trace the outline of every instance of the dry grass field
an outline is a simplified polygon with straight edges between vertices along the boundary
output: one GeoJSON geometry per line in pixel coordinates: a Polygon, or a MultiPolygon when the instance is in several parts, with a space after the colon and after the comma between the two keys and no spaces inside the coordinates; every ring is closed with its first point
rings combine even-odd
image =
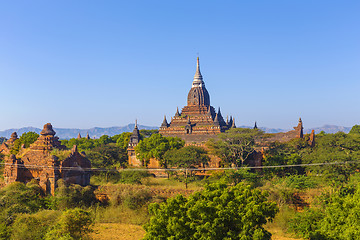
{"type": "Polygon", "coordinates": [[[96,240],[138,240],[144,237],[145,232],[142,226],[136,225],[125,224],[115,223],[99,223],[94,226],[95,231],[92,235],[93,239],[96,240]]]}
{"type": "MultiPolygon", "coordinates": [[[[94,226],[95,231],[92,235],[93,239],[100,240],[140,240],[144,236],[145,232],[141,226],[137,225],[126,224],[112,223],[99,223],[94,226]]],[[[299,239],[286,236],[279,228],[272,227],[272,228],[267,229],[273,234],[272,239],[275,240],[299,240],[299,239]]]]}

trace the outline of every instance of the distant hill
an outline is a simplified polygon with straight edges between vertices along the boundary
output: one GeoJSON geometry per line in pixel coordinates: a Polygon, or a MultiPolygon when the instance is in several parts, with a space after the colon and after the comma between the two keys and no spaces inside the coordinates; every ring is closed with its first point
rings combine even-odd
{"type": "MultiPolygon", "coordinates": [[[[122,127],[116,127],[102,128],[96,127],[88,129],[59,128],[54,128],[57,136],[61,139],[65,139],[76,138],[79,132],[83,138],[89,133],[90,138],[98,138],[104,135],[112,136],[118,134],[125,132],[132,132],[134,128],[134,124],[129,124],[122,127]]],[[[323,131],[327,133],[335,133],[341,131],[347,133],[351,130],[351,127],[347,127],[332,125],[325,125],[322,127],[313,128],[315,131],[315,133],[319,133],[323,131]]],[[[11,133],[16,132],[20,136],[25,132],[34,131],[32,132],[40,133],[41,129],[32,127],[26,127],[18,129],[8,129],[0,132],[0,137],[10,138],[11,133]]],[[[286,132],[291,129],[268,128],[264,127],[259,128],[267,133],[271,133],[286,132]]],[[[158,129],[158,127],[150,126],[138,125],[139,129],[144,129],[149,130],[154,129],[158,129]]],[[[304,133],[311,133],[311,129],[304,129],[304,133]]],[[[245,128],[253,128],[248,126],[239,126],[245,128]]]]}
{"type": "MultiPolygon", "coordinates": [[[[340,132],[340,131],[348,134],[352,127],[347,127],[332,125],[325,125],[322,127],[314,128],[316,134],[317,133],[321,133],[319,132],[323,131],[327,133],[335,133],[340,132]]],[[[304,133],[311,133],[311,130],[313,129],[304,129],[304,133]]]]}
{"type": "MultiPolygon", "coordinates": [[[[88,129],[61,128],[54,128],[56,135],[61,139],[65,139],[76,138],[80,132],[80,136],[85,137],[89,133],[90,138],[98,138],[104,135],[112,136],[118,134],[125,132],[132,132],[134,128],[135,124],[129,124],[122,127],[114,127],[104,128],[96,127],[88,129]]],[[[9,138],[12,132],[17,132],[19,137],[25,132],[33,131],[39,134],[42,129],[31,127],[26,127],[18,129],[8,129],[0,132],[0,137],[4,137],[9,138]]],[[[142,125],[138,125],[139,129],[144,129],[149,130],[154,129],[158,129],[158,127],[146,126],[142,125]]]]}
{"type": "MultiPolygon", "coordinates": [[[[308,129],[304,129],[304,133],[311,133],[312,129],[313,131],[314,129],[316,134],[322,132],[320,131],[324,131],[326,133],[336,133],[342,131],[340,132],[348,133],[351,129],[353,127],[347,127],[332,125],[323,125],[325,126],[314,128],[308,129]]],[[[273,128],[259,127],[259,128],[267,133],[273,133],[286,132],[291,130],[293,129],[285,129],[273,128]]],[[[251,128],[253,127],[245,126],[239,126],[242,127],[247,128],[251,128]]]]}

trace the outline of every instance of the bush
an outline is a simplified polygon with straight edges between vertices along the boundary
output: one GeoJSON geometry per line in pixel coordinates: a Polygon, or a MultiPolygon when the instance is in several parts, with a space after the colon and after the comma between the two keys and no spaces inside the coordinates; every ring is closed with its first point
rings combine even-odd
{"type": "Polygon", "coordinates": [[[22,213],[34,213],[41,209],[46,208],[45,200],[43,197],[43,192],[35,179],[26,185],[19,182],[15,182],[8,185],[0,190],[0,210],[5,219],[6,224],[10,224],[14,221],[17,214],[22,213]]]}
{"type": "Polygon", "coordinates": [[[27,239],[35,240],[39,240],[43,239],[46,233],[50,227],[54,225],[56,221],[60,214],[59,212],[55,211],[48,210],[44,210],[34,214],[22,214],[17,217],[12,227],[13,231],[12,232],[12,239],[21,240],[29,240],[27,239]]]}
{"type": "Polygon", "coordinates": [[[242,169],[244,168],[237,170],[226,170],[222,172],[212,174],[209,179],[205,180],[210,182],[214,179],[217,180],[221,180],[231,185],[235,185],[239,183],[244,181],[249,184],[253,186],[255,186],[259,185],[259,175],[256,173],[250,172],[250,170],[248,169],[242,169]]]}
{"type": "Polygon", "coordinates": [[[92,176],[92,179],[93,183],[100,184],[108,183],[109,182],[115,184],[119,183],[134,184],[142,184],[144,183],[144,179],[152,175],[147,172],[147,171],[126,170],[126,171],[117,172],[119,171],[109,172],[103,172],[96,175],[92,176]]]}
{"type": "Polygon", "coordinates": [[[143,206],[148,203],[152,200],[152,196],[151,191],[145,188],[140,188],[131,189],[133,188],[128,188],[117,192],[113,193],[112,198],[112,205],[116,206],[117,205],[121,205],[121,204],[133,210],[137,209],[143,206]]]}
{"type": "Polygon", "coordinates": [[[302,189],[315,188],[317,185],[313,178],[303,175],[293,175],[286,177],[284,180],[287,186],[291,188],[300,189],[302,189]]]}
{"type": "Polygon", "coordinates": [[[300,237],[302,237],[308,239],[322,239],[320,238],[316,238],[321,236],[318,231],[319,225],[320,220],[323,218],[323,215],[319,210],[315,209],[306,209],[302,212],[296,213],[293,219],[290,220],[289,225],[289,230],[293,231],[294,232],[300,237]]]}
{"type": "Polygon", "coordinates": [[[92,231],[93,220],[89,212],[78,208],[70,209],[63,212],[59,219],[58,223],[52,227],[52,228],[45,236],[45,240],[56,240],[60,239],[65,240],[72,239],[76,240],[81,239],[87,239],[92,231]]]}
{"type": "Polygon", "coordinates": [[[357,239],[360,234],[360,220],[359,216],[360,206],[360,188],[358,185],[354,192],[341,189],[335,193],[327,196],[326,197],[323,209],[310,209],[301,213],[298,213],[291,223],[291,229],[300,236],[312,239],[333,239],[344,240],[357,239]]]}
{"type": "Polygon", "coordinates": [[[83,187],[79,185],[75,184],[68,184],[61,179],[57,181],[58,187],[55,192],[55,195],[48,198],[49,200],[48,204],[50,208],[55,209],[63,210],[64,209],[78,207],[89,207],[93,205],[98,202],[94,193],[94,189],[90,186],[83,187]]]}
{"type": "Polygon", "coordinates": [[[10,227],[7,226],[4,221],[0,223],[0,240],[5,240],[10,239],[11,231],[10,227]]]}

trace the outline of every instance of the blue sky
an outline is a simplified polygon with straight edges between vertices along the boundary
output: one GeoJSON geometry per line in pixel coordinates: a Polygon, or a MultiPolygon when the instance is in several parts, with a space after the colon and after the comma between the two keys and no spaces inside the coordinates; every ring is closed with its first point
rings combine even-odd
{"type": "Polygon", "coordinates": [[[211,99],[211,103],[216,109],[220,106],[223,115],[233,115],[238,125],[252,125],[256,120],[259,126],[278,128],[290,128],[296,125],[298,118],[302,117],[305,128],[317,127],[326,124],[349,126],[360,123],[360,13],[360,1],[307,0],[303,1],[103,1],[14,1],[0,2],[0,90],[2,101],[1,107],[0,130],[28,126],[41,127],[48,122],[59,128],[80,128],[122,126],[137,120],[142,125],[160,126],[165,113],[168,118],[174,115],[177,107],[183,107],[195,73],[196,58],[199,53],[202,74],[211,99]]]}

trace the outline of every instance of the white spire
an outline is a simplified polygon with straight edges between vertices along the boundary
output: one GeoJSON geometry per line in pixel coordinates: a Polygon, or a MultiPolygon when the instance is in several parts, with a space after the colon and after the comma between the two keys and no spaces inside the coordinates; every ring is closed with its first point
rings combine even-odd
{"type": "Polygon", "coordinates": [[[199,57],[197,57],[197,65],[196,72],[194,76],[194,81],[193,79],[192,87],[200,87],[205,86],[204,81],[203,83],[203,78],[200,71],[199,57]]]}

